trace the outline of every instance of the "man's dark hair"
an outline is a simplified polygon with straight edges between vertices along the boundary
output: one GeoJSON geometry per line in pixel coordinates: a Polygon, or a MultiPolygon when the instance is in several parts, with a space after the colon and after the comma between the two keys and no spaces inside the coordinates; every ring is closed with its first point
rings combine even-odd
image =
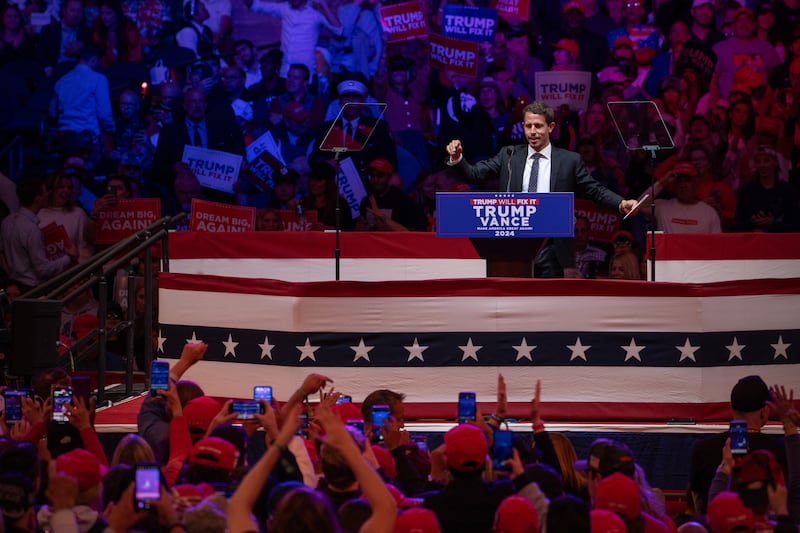
{"type": "Polygon", "coordinates": [[[44,181],[41,177],[30,177],[18,182],[16,189],[17,195],[21,205],[25,207],[29,207],[33,204],[35,199],[41,194],[44,181]]]}
{"type": "Polygon", "coordinates": [[[244,45],[252,49],[254,49],[255,48],[253,42],[248,39],[240,39],[234,42],[234,50],[240,46],[244,45]]]}
{"type": "Polygon", "coordinates": [[[523,117],[525,113],[530,113],[544,116],[545,120],[548,125],[554,122],[555,120],[554,110],[547,104],[541,101],[537,100],[527,105],[523,110],[523,117]]]}
{"type": "Polygon", "coordinates": [[[271,59],[279,64],[282,62],[283,54],[281,50],[277,48],[273,48],[268,51],[259,58],[259,62],[262,63],[266,61],[271,59]]]}
{"type": "Polygon", "coordinates": [[[305,79],[308,80],[310,79],[311,75],[309,68],[305,64],[297,63],[292,63],[294,64],[290,64],[289,69],[297,69],[301,71],[302,72],[305,79]]]}
{"type": "Polygon", "coordinates": [[[396,403],[404,401],[405,395],[401,393],[394,392],[387,389],[379,389],[369,394],[362,403],[361,411],[365,421],[370,421],[372,416],[372,409],[374,405],[388,405],[391,410],[396,403]]]}
{"type": "MultiPolygon", "coordinates": [[[[328,484],[334,488],[342,490],[347,488],[357,481],[355,475],[342,454],[336,449],[331,446],[323,445],[320,450],[320,460],[322,471],[328,484]]],[[[356,444],[363,454],[366,444],[363,436],[355,429],[348,427],[347,429],[356,444]]]]}
{"type": "Polygon", "coordinates": [[[563,495],[551,501],[548,510],[546,525],[548,533],[590,533],[591,529],[590,520],[590,512],[586,502],[575,496],[571,495],[563,495]]]}
{"type": "Polygon", "coordinates": [[[176,387],[182,408],[191,400],[204,395],[204,392],[198,384],[189,380],[181,380],[176,383],[176,387]]]}

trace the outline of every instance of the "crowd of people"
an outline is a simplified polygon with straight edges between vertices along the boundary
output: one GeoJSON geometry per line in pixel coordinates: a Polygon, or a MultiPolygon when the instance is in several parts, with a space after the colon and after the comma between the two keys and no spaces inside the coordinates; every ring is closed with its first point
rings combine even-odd
{"type": "MultiPolygon", "coordinates": [[[[463,172],[445,165],[445,145],[460,138],[470,164],[490,157],[504,147],[525,144],[521,112],[536,96],[536,72],[574,70],[592,72],[591,100],[585,110],[560,106],[555,113],[552,145],[577,152],[593,178],[610,191],[632,199],[658,190],[654,222],[648,207],[624,222],[621,231],[641,264],[646,223],[666,232],[793,231],[800,227],[800,150],[800,10],[793,0],[750,3],[670,0],[658,3],[569,1],[559,6],[534,3],[528,21],[500,14],[493,38],[481,44],[476,76],[432,68],[429,42],[423,38],[393,43],[381,26],[380,7],[396,2],[247,1],[246,8],[275,17],[280,23],[279,43],[265,48],[245,39],[238,40],[230,2],[223,0],[121,3],[116,0],[18,3],[4,0],[0,18],[0,66],[4,80],[0,110],[9,131],[22,134],[29,156],[18,182],[30,176],[48,181],[46,200],[17,197],[13,182],[0,176],[1,215],[25,213],[8,222],[8,233],[30,224],[64,226],[75,249],[68,256],[83,262],[96,250],[93,221],[119,198],[159,197],[164,215],[190,211],[193,198],[257,207],[257,229],[280,231],[288,227],[286,216],[310,221],[290,227],[323,231],[336,225],[336,207],[342,207],[342,230],[429,231],[435,227],[435,192],[494,188],[496,182],[468,183],[463,172]],[[676,146],[661,153],[654,169],[644,151],[627,149],[607,108],[608,102],[650,99],[658,105],[676,146]],[[184,154],[186,146],[222,151],[245,158],[233,189],[219,190],[200,180],[184,154]],[[346,153],[368,193],[359,206],[347,206],[337,186],[338,163],[322,143],[335,124],[358,149],[346,153]],[[247,148],[268,133],[271,152],[258,160],[247,148]],[[49,115],[49,127],[41,128],[41,114],[49,115]]],[[[6,277],[24,287],[34,286],[62,267],[39,257],[31,264],[15,264],[13,243],[4,249],[6,277]]],[[[586,260],[580,274],[586,277],[609,275],[615,245],[592,243],[604,252],[602,261],[586,260]]],[[[427,5],[429,32],[441,32],[444,3],[427,5]]],[[[618,258],[614,276],[628,276],[620,265],[632,258],[618,258]]],[[[589,244],[575,243],[579,254],[589,244]]]]}
{"type": "Polygon", "coordinates": [[[675,532],[797,532],[800,515],[800,416],[791,391],[777,385],[769,388],[759,376],[745,376],[731,388],[731,415],[747,430],[745,454],[735,454],[740,438],[726,432],[698,439],[692,449],[687,507],[671,513],[624,440],[595,439],[584,458],[579,458],[567,435],[546,429],[540,383],[536,382],[529,408],[530,432],[515,433],[507,450],[501,445],[508,406],[505,380],[498,375],[496,404],[491,416],[476,415],[453,424],[437,447],[429,436],[410,434],[405,427],[403,392],[381,389],[359,395],[359,391],[336,391],[329,377],[309,373],[290,397],[251,401],[260,409],[242,410],[204,394],[202,385],[182,378],[204,355],[207,345],[188,342],[169,370],[168,388],[145,394],[138,415],[138,432],[123,437],[108,458],[93,427],[94,399],[86,400],[75,388],[73,398],[60,402],[55,392],[71,385],[64,370],[50,370],[37,377],[16,410],[8,402],[0,420],[0,531],[34,533],[154,531],[177,532],[439,532],[552,533],[675,532]],[[782,423],[783,436],[761,433],[770,417],[782,423]],[[388,411],[388,418],[374,418],[378,411],[388,411]]]}

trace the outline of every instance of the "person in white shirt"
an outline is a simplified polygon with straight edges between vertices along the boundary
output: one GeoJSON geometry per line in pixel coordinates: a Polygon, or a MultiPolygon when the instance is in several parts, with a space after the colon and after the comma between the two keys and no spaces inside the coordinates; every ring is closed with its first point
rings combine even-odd
{"type": "MultiPolygon", "coordinates": [[[[697,191],[698,177],[696,171],[691,163],[680,163],[663,178],[667,182],[674,182],[676,197],[668,200],[660,199],[656,201],[656,217],[658,229],[668,233],[721,233],[721,225],[719,217],[715,209],[698,198],[697,191]]],[[[641,211],[647,216],[647,210],[641,211]]]]}

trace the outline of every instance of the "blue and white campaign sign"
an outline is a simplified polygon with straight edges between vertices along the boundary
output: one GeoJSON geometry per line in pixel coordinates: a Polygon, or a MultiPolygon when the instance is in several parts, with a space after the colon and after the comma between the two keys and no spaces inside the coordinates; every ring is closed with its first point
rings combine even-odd
{"type": "Polygon", "coordinates": [[[467,193],[436,193],[437,237],[508,238],[571,237],[574,231],[573,202],[573,193],[534,193],[471,192],[467,193]]]}
{"type": "Polygon", "coordinates": [[[493,8],[482,8],[448,4],[443,8],[443,17],[441,29],[441,34],[448,37],[479,42],[494,41],[497,23],[497,10],[493,8]]]}
{"type": "Polygon", "coordinates": [[[541,71],[535,73],[535,98],[545,102],[554,109],[565,103],[573,111],[587,111],[591,87],[592,73],[584,71],[541,71]]]}

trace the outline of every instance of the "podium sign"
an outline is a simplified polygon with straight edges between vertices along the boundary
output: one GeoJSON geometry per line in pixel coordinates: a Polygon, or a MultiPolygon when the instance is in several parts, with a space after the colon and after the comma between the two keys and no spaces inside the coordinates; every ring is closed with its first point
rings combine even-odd
{"type": "Polygon", "coordinates": [[[437,237],[484,238],[519,238],[572,237],[574,232],[573,201],[573,193],[563,192],[556,193],[488,192],[470,192],[466,193],[436,193],[437,237]]]}

